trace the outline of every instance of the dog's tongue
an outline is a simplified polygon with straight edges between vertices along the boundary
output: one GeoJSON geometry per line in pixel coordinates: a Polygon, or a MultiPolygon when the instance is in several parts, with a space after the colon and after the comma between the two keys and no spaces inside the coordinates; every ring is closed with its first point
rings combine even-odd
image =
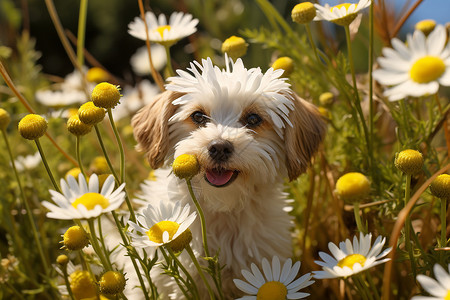
{"type": "Polygon", "coordinates": [[[206,173],[206,177],[209,182],[214,185],[219,186],[225,185],[225,184],[229,182],[232,177],[234,172],[230,170],[207,170],[206,173]]]}

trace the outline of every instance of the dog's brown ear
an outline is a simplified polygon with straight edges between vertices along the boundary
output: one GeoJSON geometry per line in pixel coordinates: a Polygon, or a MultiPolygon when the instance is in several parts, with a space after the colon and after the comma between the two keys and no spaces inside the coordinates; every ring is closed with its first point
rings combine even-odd
{"type": "Polygon", "coordinates": [[[176,107],[171,102],[183,94],[170,91],[166,91],[156,96],[152,102],[141,109],[133,117],[131,122],[133,129],[134,136],[138,143],[136,148],[138,151],[145,152],[150,165],[153,169],[157,169],[163,165],[166,156],[169,149],[169,143],[168,120],[175,113],[176,107]]]}
{"type": "Polygon", "coordinates": [[[286,125],[285,136],[284,135],[286,150],[286,164],[288,172],[289,180],[293,180],[306,171],[312,157],[317,150],[325,134],[326,129],[326,125],[324,120],[314,105],[302,99],[296,95],[294,95],[294,110],[290,113],[289,118],[293,125],[292,128],[290,125],[286,125]]]}

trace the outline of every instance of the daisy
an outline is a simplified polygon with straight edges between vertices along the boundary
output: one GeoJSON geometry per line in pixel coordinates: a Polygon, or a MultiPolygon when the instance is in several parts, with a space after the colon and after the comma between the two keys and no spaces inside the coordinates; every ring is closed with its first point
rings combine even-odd
{"type": "Polygon", "coordinates": [[[113,176],[111,175],[106,179],[100,191],[99,190],[99,180],[96,174],[91,175],[87,183],[84,176],[80,173],[78,177],[78,184],[72,175],[67,176],[67,182],[61,178],[61,186],[62,194],[52,190],[49,191],[55,204],[45,201],[41,202],[43,206],[50,210],[47,214],[48,218],[68,220],[75,219],[88,219],[100,216],[101,214],[112,211],[120,207],[125,199],[124,183],[114,190],[115,181],[113,176]]]}
{"type": "Polygon", "coordinates": [[[262,299],[280,300],[289,299],[301,299],[310,295],[307,293],[297,292],[315,282],[309,280],[313,277],[309,272],[294,281],[300,268],[301,263],[297,262],[292,266],[292,259],[288,259],[281,268],[279,257],[274,256],[272,260],[272,266],[265,257],[262,261],[263,274],[255,264],[251,264],[251,272],[247,270],[241,270],[242,274],[248,282],[237,279],[232,279],[237,287],[244,292],[251,296],[245,296],[239,299],[251,300],[262,299]]]}
{"type": "Polygon", "coordinates": [[[433,297],[421,296],[415,296],[410,300],[445,300],[450,298],[450,264],[448,265],[448,269],[449,273],[447,273],[443,267],[436,263],[433,268],[434,274],[437,280],[435,280],[427,276],[423,275],[418,275],[417,279],[425,290],[433,297]]]}
{"type": "Polygon", "coordinates": [[[320,279],[343,277],[348,277],[390,260],[388,258],[380,259],[384,257],[391,251],[391,247],[380,253],[385,243],[386,239],[378,236],[371,248],[372,233],[365,235],[361,232],[360,234],[359,242],[355,235],[353,239],[353,243],[348,239],[344,242],[339,243],[339,249],[334,243],[330,242],[328,246],[334,257],[324,252],[319,252],[319,256],[324,260],[314,262],[323,267],[323,271],[313,271],[315,278],[320,279]]]}
{"type": "MultiPolygon", "coordinates": [[[[161,14],[157,18],[153,12],[146,12],[145,16],[148,29],[149,40],[152,42],[159,43],[168,46],[174,44],[179,40],[192,34],[197,31],[196,26],[198,23],[198,19],[193,18],[192,14],[185,14],[182,12],[175,12],[171,14],[168,25],[165,15],[161,14]]],[[[146,36],[145,25],[143,21],[140,17],[136,17],[128,26],[128,33],[133,36],[142,40],[146,40],[146,36]]]]}
{"type": "Polygon", "coordinates": [[[193,223],[196,217],[196,213],[189,214],[190,208],[189,203],[181,208],[181,202],[177,201],[174,205],[167,203],[160,202],[159,208],[149,205],[143,210],[142,214],[137,214],[137,224],[129,220],[130,230],[136,231],[129,233],[132,238],[132,244],[137,247],[158,247],[164,245],[170,245],[172,249],[176,252],[183,250],[185,245],[193,238],[188,227],[193,223]]]}
{"type": "MultiPolygon", "coordinates": [[[[130,61],[131,66],[134,72],[138,75],[143,76],[151,74],[150,64],[149,59],[148,51],[146,46],[138,48],[136,52],[131,56],[130,61]]],[[[167,59],[165,47],[159,44],[151,45],[151,51],[153,66],[157,71],[161,71],[167,63],[167,59]]]]}
{"type": "Polygon", "coordinates": [[[330,7],[330,5],[326,4],[322,6],[318,4],[314,4],[317,10],[316,13],[316,17],[312,20],[317,21],[326,20],[342,26],[348,26],[357,16],[360,11],[370,6],[371,4],[371,0],[360,0],[357,4],[353,3],[345,3],[339,4],[335,6],[330,7]]]}
{"type": "Polygon", "coordinates": [[[391,101],[399,100],[409,96],[417,97],[437,93],[440,85],[446,86],[450,86],[450,44],[446,44],[447,34],[444,26],[439,25],[426,37],[422,31],[416,30],[413,35],[407,35],[407,45],[395,38],[391,41],[393,48],[383,48],[382,52],[384,56],[377,59],[381,68],[373,71],[373,76],[380,84],[393,86],[385,90],[384,94],[391,101]]]}

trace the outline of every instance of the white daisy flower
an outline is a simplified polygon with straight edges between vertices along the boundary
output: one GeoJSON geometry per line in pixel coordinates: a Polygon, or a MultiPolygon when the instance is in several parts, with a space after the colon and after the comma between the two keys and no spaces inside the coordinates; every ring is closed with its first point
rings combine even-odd
{"type": "Polygon", "coordinates": [[[251,272],[247,270],[242,270],[241,273],[248,282],[248,283],[239,279],[233,279],[236,286],[241,290],[249,295],[238,299],[252,300],[261,299],[281,300],[288,299],[301,299],[310,295],[308,293],[298,292],[300,290],[314,283],[314,281],[311,281],[312,275],[308,273],[295,280],[301,265],[299,261],[292,265],[292,260],[288,259],[281,268],[279,257],[274,256],[272,260],[272,266],[265,257],[262,261],[263,274],[255,264],[251,263],[251,272]]]}
{"type": "MultiPolygon", "coordinates": [[[[165,15],[161,14],[157,18],[153,12],[146,12],[145,16],[148,29],[149,40],[152,42],[158,43],[169,46],[175,43],[179,40],[192,34],[197,31],[196,25],[198,24],[198,19],[193,18],[192,14],[185,14],[182,12],[175,12],[171,14],[168,25],[165,15]]],[[[145,24],[140,17],[136,17],[128,26],[128,33],[133,36],[142,40],[146,40],[145,24]]]]}
{"type": "Polygon", "coordinates": [[[370,6],[371,4],[371,0],[361,0],[357,3],[344,3],[333,6],[326,4],[322,6],[318,4],[313,4],[316,8],[316,17],[312,20],[317,21],[326,20],[342,26],[348,26],[357,16],[360,11],[370,6]]]}
{"type": "Polygon", "coordinates": [[[372,233],[365,235],[361,232],[360,234],[359,242],[355,235],[353,239],[353,243],[347,238],[345,242],[341,242],[338,248],[334,243],[330,242],[328,245],[333,257],[328,254],[323,252],[319,252],[319,255],[324,261],[315,261],[315,263],[323,267],[323,271],[313,271],[315,279],[322,279],[344,277],[348,277],[375,266],[383,263],[389,260],[388,258],[382,259],[384,257],[392,250],[389,248],[380,253],[385,243],[386,239],[378,236],[372,247],[371,245],[372,233]]]}
{"type": "Polygon", "coordinates": [[[433,268],[434,274],[437,280],[435,280],[427,276],[423,275],[418,275],[417,279],[425,290],[431,295],[431,297],[425,296],[415,296],[410,299],[413,300],[445,300],[450,299],[450,263],[448,266],[448,274],[443,267],[436,263],[433,268]]]}
{"type": "Polygon", "coordinates": [[[149,205],[143,210],[142,214],[137,214],[137,224],[129,220],[130,230],[136,231],[129,233],[132,238],[132,242],[133,246],[145,248],[146,247],[158,247],[164,245],[168,245],[176,252],[183,250],[186,245],[191,241],[192,235],[188,227],[193,223],[196,217],[196,213],[189,214],[190,208],[189,203],[181,208],[181,202],[177,201],[174,205],[167,203],[160,202],[160,206],[156,207],[149,205]]]}
{"type": "Polygon", "coordinates": [[[41,202],[43,206],[50,210],[47,214],[48,218],[68,220],[75,219],[87,219],[97,217],[104,213],[112,211],[120,207],[125,199],[124,183],[114,190],[115,182],[114,177],[111,175],[106,179],[100,191],[99,190],[99,180],[96,174],[91,175],[88,183],[83,175],[79,174],[77,183],[74,177],[70,175],[67,178],[67,182],[61,178],[61,186],[62,194],[50,189],[50,193],[55,204],[45,201],[41,202]]]}
{"type": "Polygon", "coordinates": [[[390,101],[394,101],[402,99],[408,96],[418,97],[430,94],[438,93],[439,85],[450,86],[450,44],[446,44],[447,34],[444,26],[439,25],[426,37],[422,31],[416,30],[413,35],[407,35],[407,45],[395,38],[391,41],[393,48],[383,48],[382,52],[384,56],[377,59],[381,68],[373,71],[373,76],[380,84],[387,85],[392,87],[385,90],[384,94],[390,101]]]}
{"type": "Polygon", "coordinates": [[[16,167],[17,171],[21,172],[25,170],[29,170],[33,169],[39,165],[41,161],[41,157],[38,151],[36,153],[32,155],[22,156],[18,156],[14,162],[14,163],[16,167]]]}
{"type": "MultiPolygon", "coordinates": [[[[134,72],[138,75],[143,76],[151,74],[150,64],[149,59],[148,51],[146,46],[138,48],[136,52],[131,56],[130,61],[131,66],[134,72]]],[[[165,47],[159,44],[152,44],[151,47],[152,62],[154,67],[157,71],[161,71],[167,63],[167,57],[165,47]]]]}

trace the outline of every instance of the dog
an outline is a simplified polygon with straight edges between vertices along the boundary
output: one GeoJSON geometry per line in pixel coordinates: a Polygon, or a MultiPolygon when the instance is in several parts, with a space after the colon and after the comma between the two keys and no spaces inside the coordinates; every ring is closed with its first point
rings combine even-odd
{"type": "MultiPolygon", "coordinates": [[[[306,170],[325,134],[325,123],[314,105],[302,99],[291,90],[286,78],[281,78],[283,71],[270,68],[264,73],[258,68],[247,69],[240,58],[234,62],[226,57],[226,67],[222,69],[214,65],[210,58],[191,63],[187,71],[177,70],[178,76],[168,78],[166,88],[154,101],[141,109],[132,119],[133,134],[137,142],[137,150],[144,153],[151,167],[156,170],[157,182],[146,181],[142,199],[157,206],[158,201],[180,201],[191,204],[191,210],[195,210],[185,183],[170,172],[170,166],[174,159],[182,154],[191,154],[196,156],[201,167],[200,173],[191,179],[196,196],[205,215],[208,244],[212,255],[219,252],[219,263],[224,266],[222,273],[222,286],[227,300],[241,295],[233,283],[233,278],[242,278],[241,270],[249,269],[251,262],[259,265],[264,256],[270,260],[276,254],[282,261],[292,256],[291,233],[292,225],[287,194],[283,191],[285,179],[294,180],[306,170]]],[[[168,283],[172,279],[163,275],[156,275],[155,283],[166,298],[181,299],[182,295],[173,284],[168,283]]],[[[200,222],[198,218],[190,227],[193,237],[192,246],[200,261],[204,254],[200,222]]],[[[208,294],[189,258],[179,257],[190,269],[204,299],[209,299],[208,294]]]]}

